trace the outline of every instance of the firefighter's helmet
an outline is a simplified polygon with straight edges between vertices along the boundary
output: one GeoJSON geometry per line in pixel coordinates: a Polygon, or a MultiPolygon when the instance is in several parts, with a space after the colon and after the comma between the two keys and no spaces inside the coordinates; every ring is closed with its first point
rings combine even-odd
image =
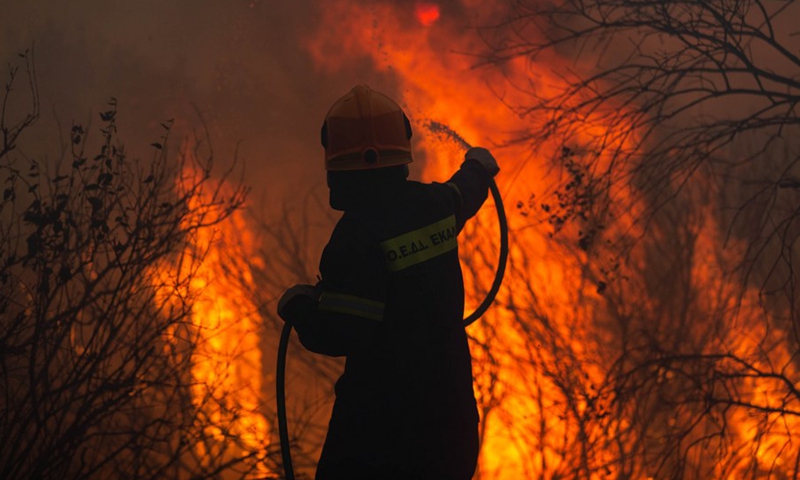
{"type": "Polygon", "coordinates": [[[386,95],[373,90],[365,85],[358,85],[334,103],[326,117],[321,131],[322,143],[325,149],[325,168],[329,171],[367,170],[407,164],[411,162],[410,140],[412,133],[410,122],[399,105],[386,95]]]}

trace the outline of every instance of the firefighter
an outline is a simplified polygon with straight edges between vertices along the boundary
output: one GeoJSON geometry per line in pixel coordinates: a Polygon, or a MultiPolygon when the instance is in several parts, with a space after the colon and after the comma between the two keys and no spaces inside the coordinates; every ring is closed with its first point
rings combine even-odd
{"type": "Polygon", "coordinates": [[[464,292],[456,238],[467,220],[475,214],[486,199],[490,180],[500,169],[488,150],[476,147],[467,151],[462,166],[446,183],[425,184],[408,180],[408,164],[412,161],[410,145],[411,124],[399,105],[388,97],[361,84],[339,99],[328,112],[321,131],[331,208],[343,212],[322,255],[319,270],[322,279],[315,285],[297,285],[288,289],[279,301],[278,314],[295,328],[304,347],[319,354],[347,357],[344,372],[335,385],[336,399],[315,479],[472,479],[478,455],[478,416],[472,384],[471,360],[464,324],[464,292]]]}

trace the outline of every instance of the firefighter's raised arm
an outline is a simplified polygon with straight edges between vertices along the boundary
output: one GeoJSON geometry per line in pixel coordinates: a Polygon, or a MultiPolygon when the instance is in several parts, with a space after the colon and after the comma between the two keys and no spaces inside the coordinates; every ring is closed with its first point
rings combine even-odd
{"type": "Polygon", "coordinates": [[[460,169],[445,183],[453,189],[456,199],[456,220],[459,232],[468,219],[475,215],[487,198],[490,179],[500,171],[495,159],[487,149],[480,147],[469,148],[465,155],[465,159],[460,169]]]}

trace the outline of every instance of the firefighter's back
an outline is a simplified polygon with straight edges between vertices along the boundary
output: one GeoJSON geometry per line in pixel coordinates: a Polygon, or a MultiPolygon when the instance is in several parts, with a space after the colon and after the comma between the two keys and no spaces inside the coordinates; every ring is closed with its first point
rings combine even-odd
{"type": "Polygon", "coordinates": [[[375,460],[392,466],[392,471],[424,478],[470,478],[477,452],[477,413],[472,386],[471,360],[463,321],[463,285],[457,246],[456,198],[450,185],[404,182],[392,188],[363,208],[345,213],[340,226],[352,225],[333,237],[332,241],[361,241],[368,234],[372,248],[377,249],[387,274],[386,296],[382,334],[374,341],[348,354],[345,374],[337,385],[337,411],[342,427],[358,423],[374,434],[356,433],[361,438],[371,437],[376,447],[382,444],[375,460]]]}

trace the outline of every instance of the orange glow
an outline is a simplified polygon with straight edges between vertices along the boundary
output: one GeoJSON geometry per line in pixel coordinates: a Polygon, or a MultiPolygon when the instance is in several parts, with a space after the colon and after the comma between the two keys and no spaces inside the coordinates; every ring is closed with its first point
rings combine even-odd
{"type": "Polygon", "coordinates": [[[438,5],[431,3],[417,2],[414,9],[417,20],[424,26],[431,26],[440,18],[440,10],[438,5]]]}
{"type": "MultiPolygon", "coordinates": [[[[171,297],[172,302],[187,298],[191,303],[191,331],[187,336],[194,346],[191,351],[192,403],[202,414],[202,435],[194,446],[200,463],[214,461],[220,463],[250,456],[239,470],[251,472],[247,478],[263,478],[270,473],[263,463],[269,444],[269,426],[262,412],[262,373],[261,333],[257,309],[245,289],[253,284],[249,266],[257,261],[252,230],[239,210],[218,224],[197,229],[190,234],[190,242],[180,264],[159,273],[162,278],[179,279],[173,283],[180,287],[179,298],[171,297]],[[189,279],[188,285],[180,279],[189,279]]],[[[214,206],[209,207],[213,184],[197,191],[188,203],[193,215],[215,216],[214,206]]],[[[185,170],[181,184],[192,185],[198,172],[185,170]]],[[[174,344],[180,333],[172,331],[167,339],[174,344]]],[[[224,193],[227,187],[223,183],[219,190],[224,193]]],[[[189,149],[184,147],[185,154],[190,155],[189,149]]]]}
{"type": "MultiPolygon", "coordinates": [[[[472,69],[471,57],[447,54],[429,34],[430,30],[409,28],[391,20],[397,16],[390,5],[364,6],[357,2],[335,2],[325,13],[330,16],[327,25],[336,25],[334,19],[344,17],[354,19],[346,28],[322,28],[308,46],[319,67],[333,71],[348,64],[348,60],[363,55],[371,56],[379,71],[394,72],[402,83],[404,106],[417,132],[417,146],[429,160],[423,172],[424,180],[442,181],[457,168],[463,158],[463,152],[452,141],[430,134],[424,126],[431,120],[446,124],[473,144],[490,146],[525,128],[527,120],[508,109],[486,85],[501,88],[505,83],[504,72],[472,69]],[[360,29],[351,29],[352,25],[365,25],[360,29]]],[[[526,332],[519,330],[517,319],[510,311],[495,309],[468,331],[476,340],[472,347],[479,403],[483,392],[495,399],[482,406],[483,441],[479,470],[482,479],[507,479],[534,478],[541,464],[555,465],[571,463],[572,459],[560,457],[558,445],[538,445],[529,437],[544,416],[564,407],[563,393],[548,387],[536,367],[537,362],[558,363],[543,350],[534,353],[544,357],[526,365],[518,361],[531,353],[526,332]],[[483,343],[492,345],[491,351],[485,351],[477,346],[483,343]]],[[[577,306],[594,300],[592,294],[577,286],[582,283],[580,264],[564,264],[548,242],[546,232],[541,229],[527,229],[524,237],[513,233],[511,263],[529,261],[531,265],[524,279],[507,276],[504,293],[527,291],[529,285],[517,284],[523,280],[535,286],[538,294],[552,305],[577,306]]],[[[513,209],[515,195],[547,189],[544,165],[535,161],[523,145],[495,151],[503,171],[496,180],[505,197],[512,229],[525,223],[513,209]]],[[[488,205],[460,237],[467,292],[484,292],[474,282],[482,280],[484,290],[493,274],[493,265],[475,266],[469,260],[477,249],[496,244],[496,226],[492,209],[488,205]]],[[[549,314],[573,351],[592,357],[588,332],[581,326],[585,314],[573,308],[554,308],[549,314]]],[[[441,25],[450,29],[445,36],[462,51],[479,50],[481,40],[465,35],[460,28],[441,25]]],[[[565,422],[552,422],[542,434],[555,438],[577,437],[576,425],[565,422]]],[[[508,75],[524,75],[531,66],[515,61],[505,69],[508,75]]],[[[603,372],[598,368],[587,368],[585,381],[601,384],[603,372]]],[[[524,100],[516,90],[502,89],[503,99],[511,104],[524,100]]],[[[474,308],[482,298],[479,293],[467,298],[467,310],[474,308]]],[[[557,79],[542,78],[542,88],[557,79]]],[[[542,145],[543,154],[557,147],[542,145]]],[[[499,302],[508,302],[501,291],[499,302]]]]}
{"type": "MultiPolygon", "coordinates": [[[[483,438],[477,478],[491,480],[530,478],[661,478],[647,463],[647,441],[656,444],[664,439],[638,438],[633,428],[641,413],[615,404],[618,393],[606,381],[619,355],[618,318],[652,318],[662,322],[665,336],[675,327],[665,307],[664,293],[647,291],[647,277],[662,267],[648,264],[652,259],[637,250],[631,254],[629,269],[642,275],[621,281],[614,287],[627,304],[617,305],[597,293],[596,284],[587,278],[586,253],[550,240],[548,226],[514,205],[526,201],[532,193],[548,192],[557,178],[545,160],[559,152],[560,143],[542,144],[535,153],[529,145],[515,144],[494,150],[502,169],[496,180],[505,200],[512,232],[511,267],[494,309],[469,330],[483,438]],[[619,462],[628,462],[624,472],[619,462]]],[[[491,147],[508,142],[518,134],[537,130],[538,121],[508,107],[534,101],[512,85],[534,83],[539,92],[556,91],[565,81],[555,74],[563,61],[554,55],[543,65],[519,57],[497,68],[475,69],[473,57],[451,53],[480,51],[483,45],[479,37],[451,23],[440,23],[434,36],[416,9],[417,24],[409,26],[397,21],[403,14],[393,3],[367,5],[354,0],[340,0],[326,4],[322,27],[305,43],[317,66],[328,73],[346,73],[349,66],[367,56],[380,74],[388,75],[399,84],[395,92],[371,85],[401,99],[415,129],[415,157],[425,159],[423,181],[445,181],[461,162],[464,152],[449,139],[436,136],[425,128],[429,120],[446,124],[473,144],[491,147]],[[351,19],[345,26],[338,18],[351,19]]],[[[728,352],[750,360],[752,367],[769,371],[769,364],[783,370],[789,378],[797,378],[783,330],[766,328],[756,292],[748,290],[740,297],[741,284],[720,275],[738,248],[730,239],[724,249],[710,210],[703,223],[686,227],[695,241],[688,283],[700,293],[691,298],[690,322],[676,342],[698,339],[705,353],[728,352]]],[[[781,427],[764,428],[764,419],[741,408],[727,419],[736,425],[726,431],[728,445],[702,439],[712,421],[694,427],[679,448],[692,448],[689,460],[697,463],[698,478],[736,478],[748,470],[783,471],[800,429],[797,418],[776,413],[766,421],[781,427]],[[746,465],[752,454],[758,466],[746,465]],[[712,453],[718,458],[706,466],[712,453]]],[[[459,237],[469,311],[478,304],[492,277],[497,248],[495,214],[488,204],[459,237]]],[[[611,142],[606,151],[629,148],[635,132],[629,125],[606,125],[589,113],[584,124],[575,126],[572,139],[578,148],[602,137],[611,142]]],[[[634,186],[619,184],[614,194],[629,203],[606,228],[637,238],[644,237],[643,225],[633,222],[641,208],[634,186]]],[[[778,380],[756,377],[744,381],[751,393],[744,396],[755,405],[773,409],[782,398],[778,380]]],[[[649,428],[662,433],[689,423],[692,411],[677,409],[666,414],[655,408],[649,428]]],[[[680,394],[679,376],[671,369],[653,370],[667,390],[680,394]]],[[[477,0],[462,0],[463,7],[491,23],[493,7],[477,0]]],[[[722,360],[714,368],[733,368],[732,362],[722,360]]],[[[663,240],[666,245],[674,239],[665,231],[663,240]]],[[[563,70],[576,68],[572,61],[563,70]]],[[[658,240],[658,231],[647,235],[658,240]]]]}

